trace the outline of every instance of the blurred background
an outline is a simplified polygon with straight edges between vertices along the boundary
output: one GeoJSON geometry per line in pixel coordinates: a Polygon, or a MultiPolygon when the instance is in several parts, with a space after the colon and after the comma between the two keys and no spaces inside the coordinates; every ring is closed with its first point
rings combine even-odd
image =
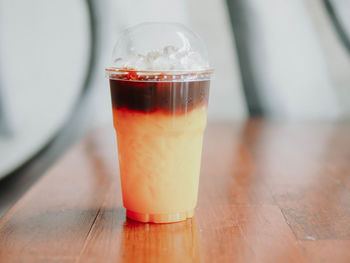
{"type": "Polygon", "coordinates": [[[108,82],[104,75],[104,68],[109,65],[113,45],[120,31],[126,27],[148,21],[181,22],[200,35],[207,45],[211,63],[216,70],[210,93],[209,121],[221,120],[240,121],[256,116],[286,121],[346,121],[350,119],[350,0],[296,0],[290,1],[268,0],[131,0],[0,0],[0,178],[13,174],[0,182],[20,190],[28,187],[28,177],[31,184],[76,141],[94,128],[106,123],[112,125],[112,119],[108,82]]]}

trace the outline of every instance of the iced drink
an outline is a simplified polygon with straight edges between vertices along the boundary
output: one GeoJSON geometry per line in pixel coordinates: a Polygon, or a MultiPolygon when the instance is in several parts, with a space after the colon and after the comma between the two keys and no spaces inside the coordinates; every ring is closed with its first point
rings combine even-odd
{"type": "Polygon", "coordinates": [[[193,216],[197,200],[203,136],[207,120],[207,112],[210,78],[210,71],[204,69],[194,70],[179,68],[182,64],[177,62],[187,60],[187,64],[199,61],[197,57],[188,58],[194,53],[184,52],[180,53],[179,49],[166,47],[158,53],[153,51],[143,56],[139,55],[120,62],[116,68],[107,69],[110,83],[114,125],[117,134],[118,154],[122,189],[123,203],[127,211],[127,217],[138,221],[160,223],[181,221],[193,216]],[[169,71],[169,65],[177,69],[169,71]],[[138,69],[141,63],[142,69],[138,69]]]}
{"type": "Polygon", "coordinates": [[[200,169],[203,133],[206,126],[209,85],[209,81],[186,81],[174,82],[127,80],[115,80],[111,79],[110,82],[113,110],[114,126],[117,132],[117,137],[121,179],[124,205],[127,209],[127,217],[141,221],[167,222],[183,220],[193,216],[193,210],[196,204],[200,169]]]}

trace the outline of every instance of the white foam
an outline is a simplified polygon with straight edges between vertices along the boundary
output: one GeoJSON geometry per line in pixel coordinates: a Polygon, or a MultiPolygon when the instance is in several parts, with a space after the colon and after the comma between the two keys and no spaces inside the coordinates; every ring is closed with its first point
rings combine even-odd
{"type": "Polygon", "coordinates": [[[146,55],[138,54],[133,55],[125,58],[119,58],[114,61],[114,66],[118,68],[132,68],[138,70],[201,70],[208,69],[209,67],[208,63],[204,60],[198,52],[191,50],[185,50],[179,49],[173,46],[167,46],[160,50],[149,51],[146,55]]]}

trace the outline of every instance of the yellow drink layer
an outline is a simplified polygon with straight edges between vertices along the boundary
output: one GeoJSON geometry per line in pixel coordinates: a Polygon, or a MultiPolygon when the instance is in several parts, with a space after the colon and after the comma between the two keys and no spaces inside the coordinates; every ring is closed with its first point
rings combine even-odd
{"type": "Polygon", "coordinates": [[[114,125],[117,132],[117,138],[121,180],[124,206],[127,210],[127,216],[138,221],[151,222],[173,222],[183,220],[194,215],[192,210],[196,207],[200,168],[203,134],[206,126],[207,114],[207,107],[199,105],[190,111],[179,115],[165,113],[161,111],[145,112],[131,111],[127,109],[113,109],[114,125]]]}

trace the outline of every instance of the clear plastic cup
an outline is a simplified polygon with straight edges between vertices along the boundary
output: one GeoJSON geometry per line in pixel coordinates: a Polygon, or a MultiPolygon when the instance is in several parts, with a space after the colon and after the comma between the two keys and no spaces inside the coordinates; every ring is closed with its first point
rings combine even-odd
{"type": "Polygon", "coordinates": [[[121,35],[114,49],[113,56],[113,65],[105,70],[110,81],[114,126],[116,130],[123,201],[124,206],[127,210],[127,217],[137,221],[163,223],[181,221],[192,217],[197,201],[203,134],[206,126],[209,89],[212,70],[209,66],[205,46],[198,36],[180,24],[156,23],[146,23],[125,30],[121,35]]]}

